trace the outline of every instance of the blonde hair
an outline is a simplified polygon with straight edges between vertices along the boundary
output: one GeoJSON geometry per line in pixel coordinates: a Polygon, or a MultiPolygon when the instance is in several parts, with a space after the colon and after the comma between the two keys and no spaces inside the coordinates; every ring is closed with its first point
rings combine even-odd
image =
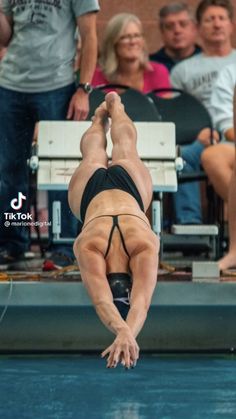
{"type": "MultiPolygon", "coordinates": [[[[121,13],[116,15],[109,21],[105,30],[100,53],[99,62],[101,69],[109,81],[114,82],[116,77],[119,65],[119,61],[116,52],[116,45],[120,38],[124,29],[128,23],[133,22],[140,28],[142,34],[142,24],[140,20],[136,15],[127,13],[121,13]]],[[[143,52],[140,58],[140,66],[144,68],[148,67],[148,54],[147,49],[145,41],[144,43],[143,52]]]]}

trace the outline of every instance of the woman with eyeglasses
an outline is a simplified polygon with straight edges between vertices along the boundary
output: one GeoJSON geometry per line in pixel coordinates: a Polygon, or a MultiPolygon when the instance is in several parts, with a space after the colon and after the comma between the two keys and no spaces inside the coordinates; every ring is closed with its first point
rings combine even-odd
{"type": "Polygon", "coordinates": [[[168,71],[164,65],[149,61],[146,43],[143,34],[142,23],[136,15],[126,13],[122,13],[116,15],[108,22],[102,43],[99,60],[99,65],[94,74],[92,82],[93,86],[112,83],[124,85],[131,87],[145,93],[157,88],[170,87],[169,75],[168,71]]]}

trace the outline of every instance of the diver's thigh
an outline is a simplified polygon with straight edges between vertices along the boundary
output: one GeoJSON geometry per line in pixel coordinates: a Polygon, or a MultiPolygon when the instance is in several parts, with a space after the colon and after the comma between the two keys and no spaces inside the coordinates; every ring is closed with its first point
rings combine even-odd
{"type": "Polygon", "coordinates": [[[82,196],[85,188],[89,180],[98,168],[106,168],[106,166],[100,164],[90,163],[85,160],[80,163],[80,166],[76,170],[71,178],[68,190],[68,196],[69,204],[71,209],[74,214],[78,214],[80,207],[82,196]]]}

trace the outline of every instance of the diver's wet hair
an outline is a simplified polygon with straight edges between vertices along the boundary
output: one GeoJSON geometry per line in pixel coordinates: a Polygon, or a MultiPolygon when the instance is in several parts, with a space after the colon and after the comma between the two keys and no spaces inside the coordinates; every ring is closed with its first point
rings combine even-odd
{"type": "Polygon", "coordinates": [[[132,277],[127,273],[109,273],[107,276],[108,281],[112,292],[113,298],[114,303],[119,311],[123,319],[126,319],[130,306],[130,296],[132,285],[132,277]]]}

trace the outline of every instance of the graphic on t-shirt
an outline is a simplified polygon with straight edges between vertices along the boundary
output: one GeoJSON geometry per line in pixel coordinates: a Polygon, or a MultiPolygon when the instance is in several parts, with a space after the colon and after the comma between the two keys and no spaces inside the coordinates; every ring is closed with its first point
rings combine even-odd
{"type": "Polygon", "coordinates": [[[194,91],[205,85],[209,86],[208,87],[212,86],[213,82],[216,80],[218,73],[219,72],[215,70],[207,73],[201,74],[198,76],[192,79],[192,88],[191,86],[192,91],[194,91]]]}
{"type": "Polygon", "coordinates": [[[15,15],[24,13],[28,21],[35,24],[41,24],[45,22],[50,13],[52,13],[54,9],[61,10],[62,6],[62,0],[11,0],[12,9],[15,15]]]}

